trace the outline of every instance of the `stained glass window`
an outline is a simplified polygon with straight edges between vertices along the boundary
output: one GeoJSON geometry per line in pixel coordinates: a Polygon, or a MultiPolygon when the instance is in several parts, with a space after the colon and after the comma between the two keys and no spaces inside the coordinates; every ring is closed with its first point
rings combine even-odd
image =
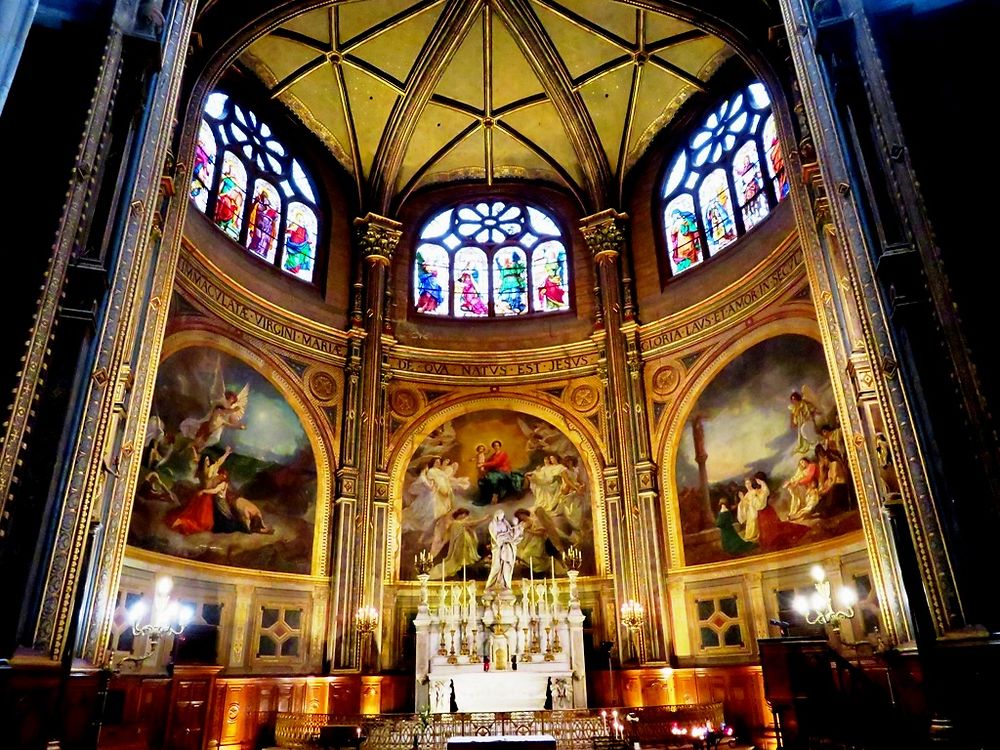
{"type": "Polygon", "coordinates": [[[202,119],[196,145],[191,188],[191,196],[195,203],[202,212],[206,211],[209,194],[214,178],[216,154],[217,154],[216,139],[207,123],[202,119]]]}
{"type": "Polygon", "coordinates": [[[207,98],[196,144],[190,195],[193,203],[200,211],[211,217],[217,226],[234,240],[243,244],[250,254],[301,280],[313,282],[321,224],[316,189],[301,163],[291,155],[271,127],[251,108],[236,102],[225,92],[214,92],[207,98]]]}
{"type": "Polygon", "coordinates": [[[788,182],[781,156],[770,100],[762,83],[754,82],[740,89],[708,110],[668,166],[663,179],[663,231],[671,274],[676,275],[696,266],[724,249],[766,218],[788,191],[788,182]],[[767,166],[767,180],[761,159],[767,166]]]}
{"type": "Polygon", "coordinates": [[[419,235],[420,241],[414,256],[413,296],[415,311],[422,314],[463,318],[507,317],[565,311],[571,307],[569,279],[570,265],[564,232],[554,218],[543,209],[520,201],[503,199],[485,199],[457,204],[438,211],[425,222],[419,235]]]}

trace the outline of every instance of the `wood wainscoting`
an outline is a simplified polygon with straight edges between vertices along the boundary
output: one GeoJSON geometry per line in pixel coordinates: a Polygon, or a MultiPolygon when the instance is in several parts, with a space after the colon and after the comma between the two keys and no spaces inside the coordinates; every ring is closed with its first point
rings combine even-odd
{"type": "Polygon", "coordinates": [[[768,746],[773,744],[774,731],[772,714],[765,700],[762,671],[760,665],[741,665],[685,668],[654,667],[626,669],[619,671],[593,671],[588,675],[592,706],[616,706],[637,707],[722,702],[727,723],[733,726],[740,736],[751,737],[760,745],[768,746]]]}

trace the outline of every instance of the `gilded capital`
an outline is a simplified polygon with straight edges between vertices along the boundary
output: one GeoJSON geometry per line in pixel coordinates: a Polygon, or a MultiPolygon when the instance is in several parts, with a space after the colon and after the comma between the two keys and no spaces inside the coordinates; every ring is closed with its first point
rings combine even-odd
{"type": "Polygon", "coordinates": [[[369,212],[365,217],[354,219],[354,226],[357,244],[365,259],[369,262],[388,266],[402,233],[402,226],[399,222],[369,212]]]}
{"type": "Polygon", "coordinates": [[[613,260],[623,251],[626,237],[625,226],[628,218],[627,214],[617,212],[613,209],[607,209],[603,211],[584,218],[581,222],[581,231],[587,244],[594,256],[595,261],[599,263],[605,260],[613,260]]]}

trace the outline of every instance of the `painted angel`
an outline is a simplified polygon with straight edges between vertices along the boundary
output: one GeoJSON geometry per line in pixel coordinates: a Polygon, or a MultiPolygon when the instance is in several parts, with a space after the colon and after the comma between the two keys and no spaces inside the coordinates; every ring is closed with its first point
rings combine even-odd
{"type": "Polygon", "coordinates": [[[539,420],[532,425],[522,418],[517,419],[519,428],[526,438],[526,447],[529,452],[537,450],[548,454],[563,455],[570,455],[575,452],[575,448],[569,439],[557,428],[539,420]]]}
{"type": "Polygon", "coordinates": [[[191,417],[182,421],[180,425],[180,433],[192,441],[191,446],[192,452],[198,455],[206,448],[218,443],[225,429],[246,430],[247,426],[243,420],[245,415],[249,398],[249,383],[238,392],[225,389],[221,372],[221,367],[217,367],[210,400],[212,405],[208,413],[200,418],[191,417]]]}

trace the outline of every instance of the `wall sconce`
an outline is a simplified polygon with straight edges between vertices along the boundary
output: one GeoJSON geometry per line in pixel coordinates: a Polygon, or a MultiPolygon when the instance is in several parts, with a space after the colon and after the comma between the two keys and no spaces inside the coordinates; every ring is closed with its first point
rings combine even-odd
{"type": "Polygon", "coordinates": [[[164,637],[168,635],[180,635],[194,616],[194,610],[188,606],[182,606],[177,600],[172,600],[170,596],[173,586],[173,581],[168,575],[158,578],[156,583],[152,610],[148,624],[140,624],[149,612],[149,608],[144,599],[139,599],[128,609],[127,616],[134,636],[144,636],[146,640],[145,653],[140,657],[128,656],[119,663],[119,669],[126,661],[137,666],[154,655],[164,637]]]}
{"type": "Polygon", "coordinates": [[[377,628],[379,620],[379,613],[376,608],[369,606],[363,606],[358,608],[355,615],[355,627],[360,637],[360,650],[361,668],[363,674],[366,664],[366,650],[367,642],[377,628]]]}
{"type": "Polygon", "coordinates": [[[839,609],[834,610],[831,595],[831,584],[827,579],[824,569],[819,565],[814,565],[810,572],[817,590],[808,597],[800,595],[793,600],[793,609],[805,618],[806,622],[810,625],[832,625],[835,631],[839,630],[840,620],[853,618],[855,614],[854,606],[858,600],[857,592],[850,587],[842,586],[837,593],[839,609]]]}
{"type": "Polygon", "coordinates": [[[642,628],[645,620],[645,613],[643,605],[634,599],[630,599],[623,603],[621,607],[621,624],[625,627],[629,637],[630,645],[637,661],[640,661],[640,654],[635,642],[636,633],[642,628]]]}
{"type": "Polygon", "coordinates": [[[370,635],[374,632],[377,627],[379,619],[379,611],[373,607],[360,607],[357,611],[355,617],[355,627],[359,634],[363,637],[370,635]]]}

